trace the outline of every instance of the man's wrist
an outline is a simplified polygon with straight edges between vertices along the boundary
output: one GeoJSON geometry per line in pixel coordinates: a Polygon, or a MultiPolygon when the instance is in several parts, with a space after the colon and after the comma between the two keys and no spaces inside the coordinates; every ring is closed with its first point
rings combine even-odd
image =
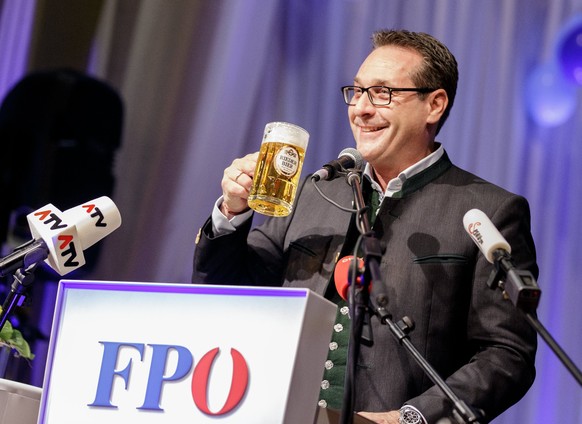
{"type": "Polygon", "coordinates": [[[221,210],[221,205],[223,200],[222,195],[215,203],[212,213],[212,222],[213,236],[216,237],[232,233],[247,220],[252,216],[252,210],[250,209],[235,216],[230,220],[225,216],[221,210]]]}

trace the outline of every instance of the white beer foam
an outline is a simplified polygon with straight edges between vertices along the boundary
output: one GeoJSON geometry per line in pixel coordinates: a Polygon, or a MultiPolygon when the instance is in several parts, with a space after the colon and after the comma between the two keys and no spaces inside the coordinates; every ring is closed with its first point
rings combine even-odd
{"type": "Polygon", "coordinates": [[[264,142],[279,142],[296,145],[306,150],[309,138],[309,133],[302,128],[293,124],[278,122],[266,124],[264,142]],[[269,132],[266,131],[270,128],[269,132]]]}

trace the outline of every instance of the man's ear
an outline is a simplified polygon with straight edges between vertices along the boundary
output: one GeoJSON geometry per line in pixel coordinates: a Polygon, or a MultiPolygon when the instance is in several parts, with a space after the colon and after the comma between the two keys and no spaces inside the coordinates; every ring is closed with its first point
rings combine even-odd
{"type": "Polygon", "coordinates": [[[427,118],[427,123],[432,124],[436,124],[440,119],[444,113],[448,105],[448,96],[445,90],[441,88],[436,90],[433,92],[428,94],[427,102],[429,109],[429,114],[427,118]]]}

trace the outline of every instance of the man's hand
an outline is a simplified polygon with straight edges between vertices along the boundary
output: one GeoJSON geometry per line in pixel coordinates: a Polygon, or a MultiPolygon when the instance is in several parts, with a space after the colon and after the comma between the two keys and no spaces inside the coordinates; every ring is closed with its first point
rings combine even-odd
{"type": "Polygon", "coordinates": [[[400,415],[399,411],[391,411],[387,412],[378,413],[366,412],[358,412],[358,415],[360,415],[375,423],[380,424],[399,424],[399,419],[400,415]]]}
{"type": "Polygon", "coordinates": [[[238,214],[249,209],[247,201],[252,184],[252,178],[254,174],[255,168],[259,153],[255,153],[247,155],[243,158],[235,159],[229,167],[225,169],[221,183],[223,194],[223,201],[220,207],[222,213],[229,219],[238,214]]]}

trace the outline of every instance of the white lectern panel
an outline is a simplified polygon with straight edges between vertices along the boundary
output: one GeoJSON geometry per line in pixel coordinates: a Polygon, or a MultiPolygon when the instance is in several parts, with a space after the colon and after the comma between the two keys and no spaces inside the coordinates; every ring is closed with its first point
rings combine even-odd
{"type": "Polygon", "coordinates": [[[321,377],[331,335],[336,305],[305,289],[243,287],[173,284],[71,281],[63,280],[59,287],[38,424],[144,423],[306,423],[313,422],[321,377]]]}

